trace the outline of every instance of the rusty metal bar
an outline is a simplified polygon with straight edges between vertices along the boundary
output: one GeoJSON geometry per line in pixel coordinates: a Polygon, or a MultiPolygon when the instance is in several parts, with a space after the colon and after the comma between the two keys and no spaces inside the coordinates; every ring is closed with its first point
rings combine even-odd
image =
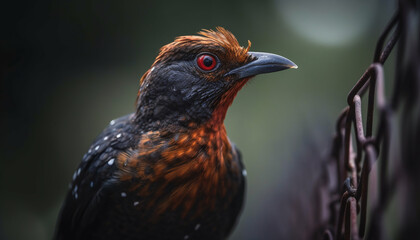
{"type": "Polygon", "coordinates": [[[400,18],[399,14],[400,15],[399,11],[397,11],[392,18],[379,38],[376,47],[373,61],[374,63],[378,62],[382,64],[385,62],[397,40],[399,35],[399,32],[393,36],[397,37],[392,41],[388,42],[387,47],[384,48],[383,46],[386,39],[389,35],[390,31],[398,24],[400,18]]]}
{"type": "Polygon", "coordinates": [[[353,239],[353,240],[357,239],[357,210],[356,212],[357,206],[356,199],[353,197],[349,197],[347,201],[346,208],[346,214],[345,235],[345,239],[348,240],[353,239]]]}
{"type": "Polygon", "coordinates": [[[400,30],[398,26],[400,14],[396,13],[379,38],[374,55],[374,60],[348,94],[347,99],[348,106],[343,109],[337,120],[331,156],[336,162],[336,173],[338,182],[344,182],[343,188],[338,187],[336,192],[341,195],[338,211],[336,219],[336,213],[330,214],[335,221],[335,234],[326,229],[323,236],[324,239],[361,239],[365,238],[365,232],[375,228],[374,236],[380,236],[380,223],[373,224],[371,228],[367,228],[367,202],[369,190],[369,176],[373,166],[378,159],[380,146],[384,149],[381,158],[379,189],[379,202],[372,208],[372,221],[383,215],[383,208],[387,201],[389,183],[387,178],[388,152],[390,142],[390,122],[393,115],[391,109],[387,104],[385,96],[383,65],[399,38],[400,30]],[[367,117],[365,125],[363,121],[362,98],[368,89],[367,117]],[[379,122],[376,134],[373,136],[373,121],[375,114],[375,105],[379,114],[379,122]],[[353,152],[352,127],[354,129],[356,157],[353,152]]]}
{"type": "Polygon", "coordinates": [[[367,208],[368,188],[369,178],[369,174],[371,170],[373,163],[376,158],[377,157],[376,152],[372,144],[369,144],[366,148],[366,157],[364,161],[364,165],[362,170],[361,183],[361,188],[357,188],[362,190],[357,195],[357,200],[361,199],[361,209],[360,218],[359,235],[362,239],[364,237],[366,224],[367,208]]]}

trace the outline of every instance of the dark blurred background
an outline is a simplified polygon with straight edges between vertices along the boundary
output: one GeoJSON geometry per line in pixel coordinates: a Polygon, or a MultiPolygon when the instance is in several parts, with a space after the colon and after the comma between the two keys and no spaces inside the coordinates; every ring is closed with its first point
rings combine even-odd
{"type": "MultiPolygon", "coordinates": [[[[272,52],[288,57],[299,65],[299,69],[259,76],[248,84],[239,94],[229,111],[225,123],[229,135],[242,151],[248,174],[248,186],[246,206],[231,239],[256,239],[262,229],[255,227],[264,221],[263,204],[274,192],[281,195],[281,188],[293,188],[293,182],[281,182],[298,162],[294,160],[298,153],[311,150],[304,147],[307,141],[316,141],[320,153],[328,150],[328,145],[320,143],[330,140],[334,122],[340,111],[346,104],[347,93],[372,60],[376,40],[396,8],[395,1],[329,0],[314,1],[306,0],[284,1],[280,0],[238,1],[73,1],[60,0],[56,1],[10,1],[1,4],[0,71],[1,86],[0,91],[1,127],[0,142],[0,239],[51,239],[56,219],[72,174],[91,142],[111,120],[133,111],[140,78],[153,62],[160,47],[172,41],[176,36],[194,34],[201,29],[222,26],[234,33],[242,45],[247,45],[247,39],[252,41],[252,51],[272,52]]],[[[393,76],[392,67],[387,67],[385,76],[393,76]]],[[[393,56],[386,65],[393,66],[393,56]]]]}

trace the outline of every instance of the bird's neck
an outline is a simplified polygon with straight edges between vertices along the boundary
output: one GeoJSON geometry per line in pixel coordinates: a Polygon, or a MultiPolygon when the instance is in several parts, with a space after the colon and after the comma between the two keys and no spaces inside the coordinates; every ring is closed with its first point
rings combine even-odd
{"type": "Polygon", "coordinates": [[[240,89],[245,85],[249,78],[237,82],[226,91],[218,97],[206,98],[199,93],[190,93],[187,98],[185,94],[182,90],[173,91],[170,95],[164,91],[160,92],[158,88],[153,91],[144,91],[139,93],[135,120],[137,125],[144,131],[152,131],[161,130],[169,127],[190,128],[191,124],[198,126],[205,126],[216,129],[224,128],[223,124],[227,111],[240,89]]]}
{"type": "Polygon", "coordinates": [[[185,129],[190,129],[191,124],[199,126],[209,121],[212,116],[212,110],[206,107],[202,107],[203,103],[196,101],[184,101],[183,96],[178,92],[174,92],[170,95],[166,94],[154,94],[150,96],[149,93],[145,92],[140,94],[137,104],[137,109],[135,115],[135,121],[138,127],[144,131],[148,131],[165,130],[166,128],[185,129]]]}
{"type": "Polygon", "coordinates": [[[234,99],[241,88],[246,84],[249,79],[250,78],[247,78],[237,83],[231,88],[222,95],[216,106],[213,111],[210,119],[207,124],[209,124],[217,128],[220,126],[222,126],[228,109],[233,102],[234,99]]]}

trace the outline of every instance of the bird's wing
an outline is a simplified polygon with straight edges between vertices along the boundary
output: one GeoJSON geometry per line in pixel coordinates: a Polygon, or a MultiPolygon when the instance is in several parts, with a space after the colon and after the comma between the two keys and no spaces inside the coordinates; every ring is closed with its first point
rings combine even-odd
{"type": "Polygon", "coordinates": [[[110,124],[94,142],[87,153],[84,156],[82,161],[73,176],[73,180],[58,219],[56,228],[55,239],[59,240],[72,239],[82,239],[87,230],[95,221],[100,214],[97,214],[106,208],[108,198],[106,196],[113,192],[113,190],[121,187],[119,182],[115,174],[118,169],[116,165],[118,154],[132,148],[136,145],[134,131],[130,122],[133,115],[128,115],[112,121],[110,124]]]}
{"type": "Polygon", "coordinates": [[[226,233],[226,237],[228,237],[229,236],[236,225],[238,219],[239,219],[238,215],[239,215],[243,207],[245,195],[246,181],[245,177],[246,173],[244,165],[242,161],[242,156],[238,148],[233,144],[232,143],[232,148],[234,159],[234,161],[237,161],[239,165],[241,173],[240,178],[240,186],[238,191],[234,197],[230,208],[230,218],[227,229],[226,233]]]}

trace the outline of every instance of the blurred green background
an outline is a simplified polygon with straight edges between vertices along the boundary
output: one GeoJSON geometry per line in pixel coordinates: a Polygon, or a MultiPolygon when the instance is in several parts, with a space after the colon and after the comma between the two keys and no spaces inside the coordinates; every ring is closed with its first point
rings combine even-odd
{"type": "MultiPolygon", "coordinates": [[[[299,65],[299,69],[259,76],[252,80],[238,95],[228,113],[225,123],[230,138],[241,149],[248,172],[248,187],[246,204],[238,225],[230,239],[257,239],[261,217],[261,203],[269,197],[279,183],[279,176],[287,174],[297,152],[302,151],[302,138],[329,140],[333,130],[333,123],[346,102],[347,93],[372,60],[376,40],[397,7],[394,1],[331,0],[313,1],[308,0],[286,1],[279,0],[239,1],[73,1],[60,0],[52,1],[9,2],[1,6],[0,68],[1,86],[0,207],[0,239],[51,239],[56,219],[72,174],[91,142],[111,120],[133,111],[140,78],[153,62],[160,47],[172,41],[176,36],[194,34],[199,30],[222,26],[234,33],[241,45],[247,45],[248,38],[252,43],[251,51],[264,51],[283,55],[299,65]]],[[[394,76],[387,68],[386,76],[394,76]]],[[[392,59],[385,65],[392,66],[392,59]]],[[[321,151],[329,150],[327,145],[321,151]]]]}

